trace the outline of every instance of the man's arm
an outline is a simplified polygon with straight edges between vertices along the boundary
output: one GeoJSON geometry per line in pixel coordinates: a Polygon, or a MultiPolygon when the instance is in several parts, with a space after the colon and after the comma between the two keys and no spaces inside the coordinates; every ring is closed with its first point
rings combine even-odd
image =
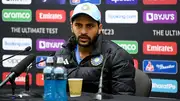
{"type": "Polygon", "coordinates": [[[127,52],[123,49],[119,48],[113,55],[112,53],[112,69],[111,67],[112,71],[112,82],[111,80],[112,86],[112,94],[119,94],[134,95],[136,89],[135,88],[135,83],[134,79],[135,75],[135,70],[133,60],[129,53],[127,52]]]}

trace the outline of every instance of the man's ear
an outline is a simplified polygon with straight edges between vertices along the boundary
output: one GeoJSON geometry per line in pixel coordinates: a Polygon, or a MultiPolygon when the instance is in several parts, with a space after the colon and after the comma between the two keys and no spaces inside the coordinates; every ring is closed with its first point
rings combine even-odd
{"type": "Polygon", "coordinates": [[[99,26],[98,34],[101,34],[102,32],[102,27],[103,27],[101,23],[99,26]]]}

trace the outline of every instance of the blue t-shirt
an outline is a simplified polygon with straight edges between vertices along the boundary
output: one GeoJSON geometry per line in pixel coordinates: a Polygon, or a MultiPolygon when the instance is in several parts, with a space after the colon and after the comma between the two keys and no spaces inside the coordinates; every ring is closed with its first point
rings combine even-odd
{"type": "Polygon", "coordinates": [[[79,51],[78,45],[76,45],[75,52],[76,59],[78,63],[79,64],[82,60],[80,56],[79,51]]]}

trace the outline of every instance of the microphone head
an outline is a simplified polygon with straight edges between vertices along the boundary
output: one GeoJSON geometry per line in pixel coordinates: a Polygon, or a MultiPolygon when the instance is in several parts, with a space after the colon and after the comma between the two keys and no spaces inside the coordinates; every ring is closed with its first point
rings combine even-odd
{"type": "Polygon", "coordinates": [[[16,76],[18,76],[23,72],[24,72],[27,67],[35,60],[35,55],[33,54],[31,54],[26,57],[21,61],[14,67],[9,71],[14,72],[15,72],[16,76]]]}
{"type": "Polygon", "coordinates": [[[29,47],[26,47],[24,51],[30,51],[31,50],[31,46],[27,46],[29,47]]]}

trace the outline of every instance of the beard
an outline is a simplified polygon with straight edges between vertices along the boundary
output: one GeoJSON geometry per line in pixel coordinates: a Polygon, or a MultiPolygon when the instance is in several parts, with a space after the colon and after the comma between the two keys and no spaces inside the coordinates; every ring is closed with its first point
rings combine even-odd
{"type": "MultiPolygon", "coordinates": [[[[77,44],[81,47],[85,47],[83,48],[88,47],[89,47],[93,45],[95,43],[98,36],[98,34],[95,35],[97,36],[95,36],[92,38],[91,38],[87,35],[81,35],[77,37],[76,35],[76,40],[77,44]],[[84,40],[81,39],[86,39],[84,40]]],[[[74,35],[75,35],[75,34],[74,33],[74,35]]]]}

